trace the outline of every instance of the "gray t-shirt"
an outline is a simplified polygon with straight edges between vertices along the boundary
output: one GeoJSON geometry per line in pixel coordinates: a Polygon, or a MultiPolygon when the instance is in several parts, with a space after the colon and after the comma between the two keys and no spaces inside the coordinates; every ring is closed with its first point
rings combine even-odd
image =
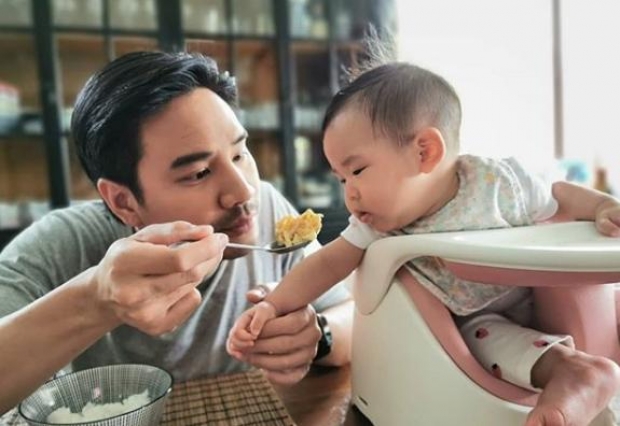
{"type": "MultiPolygon", "coordinates": [[[[164,368],[173,374],[175,380],[182,381],[203,376],[241,371],[250,367],[229,356],[225,350],[226,337],[236,318],[249,306],[245,296],[247,291],[257,284],[279,281],[304,255],[303,251],[282,255],[253,251],[245,257],[223,261],[217,271],[198,287],[204,299],[190,318],[173,332],[157,337],[152,337],[129,326],[121,326],[108,333],[74,360],[70,367],[75,370],[118,363],[144,363],[164,368]]],[[[0,317],[20,309],[64,283],[82,271],[99,263],[113,242],[132,234],[132,229],[116,221],[101,201],[92,201],[53,211],[18,235],[0,254],[0,317]]],[[[270,185],[264,182],[260,186],[259,243],[263,244],[273,239],[275,222],[284,215],[296,213],[293,207],[270,185]]],[[[341,284],[319,298],[314,305],[318,312],[350,298],[346,287],[341,284]]]]}

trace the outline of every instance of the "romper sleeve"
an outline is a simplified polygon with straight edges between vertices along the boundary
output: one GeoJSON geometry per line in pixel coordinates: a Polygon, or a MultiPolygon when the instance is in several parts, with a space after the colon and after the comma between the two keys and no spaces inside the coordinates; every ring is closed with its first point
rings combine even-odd
{"type": "Polygon", "coordinates": [[[513,171],[523,190],[524,198],[526,209],[531,219],[535,222],[542,222],[552,217],[558,211],[558,204],[552,195],[552,185],[539,174],[532,170],[525,167],[517,160],[513,157],[506,159],[506,162],[513,171]]]}
{"type": "Polygon", "coordinates": [[[345,228],[341,234],[342,237],[350,243],[359,248],[365,250],[373,242],[381,238],[381,234],[373,229],[369,226],[359,221],[355,216],[351,215],[349,218],[349,225],[345,228]]]}

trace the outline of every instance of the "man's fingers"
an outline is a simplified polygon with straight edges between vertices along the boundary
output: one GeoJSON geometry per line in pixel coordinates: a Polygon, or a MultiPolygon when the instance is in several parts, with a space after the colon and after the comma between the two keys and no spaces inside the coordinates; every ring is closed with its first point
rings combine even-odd
{"type": "Polygon", "coordinates": [[[148,277],[148,285],[155,291],[159,293],[167,293],[176,289],[177,288],[186,284],[192,284],[196,286],[200,284],[208,274],[215,270],[221,259],[220,258],[216,258],[197,265],[196,266],[185,271],[176,272],[171,274],[148,277]]]}
{"type": "Polygon", "coordinates": [[[281,371],[301,368],[311,364],[314,354],[314,348],[305,348],[287,353],[281,354],[255,353],[251,351],[244,353],[249,362],[255,367],[273,371],[281,371]]]}
{"type": "Polygon", "coordinates": [[[172,326],[171,330],[186,321],[200,304],[201,300],[200,293],[194,288],[193,288],[168,309],[166,317],[168,324],[172,326]]]}
{"type": "Polygon", "coordinates": [[[128,239],[120,240],[112,245],[110,255],[114,256],[118,254],[118,261],[114,263],[115,267],[121,270],[127,269],[137,274],[162,275],[187,271],[206,261],[217,263],[222,259],[224,247],[228,240],[225,234],[210,234],[199,240],[186,243],[176,247],[128,239]]]}
{"type": "Polygon", "coordinates": [[[151,225],[140,230],[131,236],[138,241],[167,246],[179,243],[185,241],[192,241],[201,239],[213,233],[213,227],[209,225],[203,225],[199,226],[183,221],[176,221],[174,222],[151,225]]]}
{"type": "Polygon", "coordinates": [[[150,335],[158,335],[170,331],[186,320],[192,313],[200,303],[201,297],[198,291],[190,284],[178,288],[168,294],[153,298],[146,301],[139,307],[121,313],[124,322],[150,335]]]}
{"type": "Polygon", "coordinates": [[[303,379],[308,372],[310,367],[309,365],[295,369],[286,371],[277,371],[263,370],[266,377],[270,382],[283,385],[291,385],[296,383],[303,379]]]}

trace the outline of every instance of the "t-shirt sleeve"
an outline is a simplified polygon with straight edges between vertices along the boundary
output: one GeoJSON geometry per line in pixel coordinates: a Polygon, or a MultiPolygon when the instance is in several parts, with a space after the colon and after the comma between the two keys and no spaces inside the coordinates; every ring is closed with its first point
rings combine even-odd
{"type": "Polygon", "coordinates": [[[349,225],[342,231],[341,236],[350,243],[363,250],[367,249],[371,243],[381,238],[380,234],[369,226],[359,221],[355,216],[351,215],[349,218],[349,225]]]}
{"type": "Polygon", "coordinates": [[[523,190],[525,206],[527,211],[534,222],[542,222],[552,217],[558,211],[558,204],[552,195],[552,184],[540,174],[529,168],[524,167],[523,164],[514,158],[509,158],[505,161],[513,171],[523,190]]]}
{"type": "Polygon", "coordinates": [[[106,211],[102,204],[93,203],[88,206],[78,206],[53,211],[28,227],[23,231],[0,252],[0,317],[7,315],[31,303],[100,261],[110,244],[116,239],[130,234],[130,230],[114,220],[106,211]]]}

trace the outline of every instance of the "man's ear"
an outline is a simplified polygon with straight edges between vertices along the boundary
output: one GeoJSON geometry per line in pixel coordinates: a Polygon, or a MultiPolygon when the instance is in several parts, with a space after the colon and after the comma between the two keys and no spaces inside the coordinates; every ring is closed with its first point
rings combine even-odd
{"type": "Polygon", "coordinates": [[[139,203],[131,190],[125,186],[104,178],[100,178],[97,182],[97,189],[104,201],[113,213],[127,225],[136,228],[142,227],[142,221],[138,212],[139,203]]]}
{"type": "Polygon", "coordinates": [[[419,156],[420,166],[420,171],[424,173],[429,173],[439,164],[446,154],[446,147],[445,142],[441,133],[437,128],[432,127],[428,127],[419,131],[416,136],[414,142],[419,156]]]}

